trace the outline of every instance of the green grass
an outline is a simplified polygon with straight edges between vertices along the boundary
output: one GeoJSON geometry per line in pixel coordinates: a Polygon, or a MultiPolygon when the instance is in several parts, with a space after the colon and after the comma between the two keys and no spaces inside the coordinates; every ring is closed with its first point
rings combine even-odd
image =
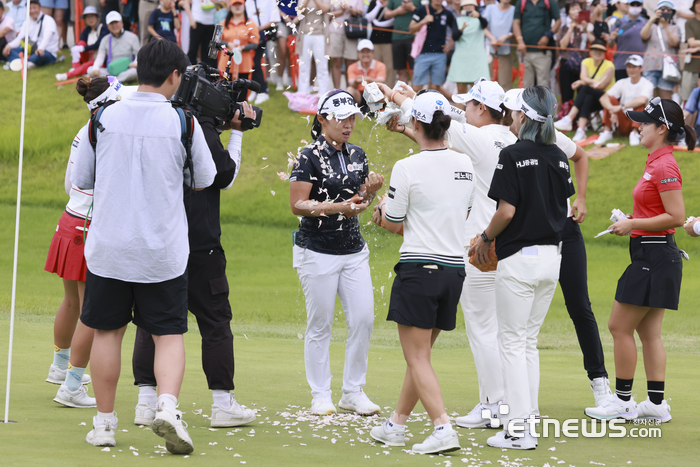
{"type": "MultiPolygon", "coordinates": [[[[17,315],[11,417],[21,423],[0,427],[2,464],[88,465],[129,456],[124,462],[141,462],[152,455],[153,435],[128,425],[135,399],[129,366],[133,333],[127,335],[118,411],[121,415],[120,447],[124,452],[103,453],[81,443],[92,412],[60,409],[50,401],[56,388],[43,382],[51,351],[53,316],[63,293],[60,279],[43,271],[46,252],[66,200],[62,180],[72,138],[88,118],[87,108],[70,86],[54,88],[53,75],[69,67],[60,63],[29,74],[17,294],[17,315]],[[139,458],[127,452],[129,446],[139,447],[139,458]]],[[[304,376],[302,340],[305,323],[304,301],[291,262],[291,234],[298,222],[289,210],[289,187],[275,173],[287,170],[288,151],[294,153],[310,137],[307,119],[288,110],[283,95],[275,92],[266,105],[262,128],[244,135],[242,170],[232,190],[222,193],[222,243],[227,253],[236,339],[237,391],[243,403],[267,408],[261,421],[286,421],[279,414],[289,405],[308,406],[310,398],[304,376]]],[[[669,354],[667,393],[675,409],[673,422],[663,426],[663,440],[567,440],[567,444],[545,440],[535,453],[509,453],[473,447],[481,460],[531,459],[533,465],[556,464],[555,456],[571,465],[588,465],[590,461],[614,465],[694,465],[699,432],[690,415],[700,410],[696,393],[700,322],[695,312],[700,306],[699,267],[700,243],[679,231],[676,242],[692,256],[685,264],[680,309],[667,312],[662,335],[669,354]]],[[[606,327],[617,281],[629,260],[627,239],[607,236],[593,240],[593,236],[608,227],[611,208],[631,212],[632,189],[642,173],[645,155],[643,148],[626,148],[605,159],[590,161],[587,220],[581,227],[587,244],[590,299],[597,318],[610,372],[613,377],[612,340],[606,327]]],[[[338,464],[442,463],[449,458],[413,458],[393,448],[388,456],[362,442],[350,447],[345,436],[335,444],[312,436],[310,422],[299,422],[303,439],[293,438],[283,429],[278,436],[266,422],[249,438],[248,428],[232,436],[202,429],[204,420],[187,413],[198,452],[187,461],[217,464],[245,461],[250,465],[338,464]]],[[[541,411],[559,419],[582,416],[581,409],[592,402],[573,326],[566,311],[561,294],[558,290],[540,335],[542,362],[541,411]]],[[[375,294],[375,321],[367,392],[383,406],[394,407],[404,367],[394,325],[385,322],[392,272],[401,240],[370,224],[368,212],[360,217],[370,251],[375,294]]],[[[21,83],[17,74],[0,70],[0,225],[0,284],[0,374],[5,374],[11,286],[18,155],[21,83]]],[[[476,378],[460,312],[458,330],[439,337],[434,358],[449,412],[464,414],[477,400],[476,378]]],[[[388,177],[394,162],[416,149],[404,138],[360,121],[351,140],[366,149],[373,170],[388,177]]],[[[207,414],[210,397],[201,370],[197,328],[193,321],[187,337],[188,365],[181,404],[187,411],[193,402],[207,414]]],[[[700,215],[700,161],[694,153],[676,153],[684,181],[684,196],[688,215],[700,215]]],[[[339,304],[332,348],[336,394],[340,384],[345,332],[342,309],[339,304]]],[[[643,399],[645,378],[640,357],[635,390],[643,399]]],[[[463,447],[470,447],[469,437],[484,446],[485,432],[463,437],[463,447]]],[[[420,424],[411,425],[413,433],[421,431],[420,424]]]]}

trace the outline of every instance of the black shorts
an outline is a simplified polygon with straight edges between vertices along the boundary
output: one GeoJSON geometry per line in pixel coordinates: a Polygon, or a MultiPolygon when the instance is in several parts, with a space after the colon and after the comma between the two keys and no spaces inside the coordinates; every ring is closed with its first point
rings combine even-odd
{"type": "Polygon", "coordinates": [[[134,324],[157,336],[163,335],[184,334],[187,330],[187,290],[188,286],[187,271],[179,277],[159,283],[136,283],[101,277],[93,274],[87,270],[85,294],[80,320],[88,327],[100,330],[113,330],[121,328],[133,320],[134,324]]]}
{"type": "Polygon", "coordinates": [[[414,60],[411,55],[411,51],[413,42],[413,38],[407,38],[409,39],[392,40],[392,58],[394,70],[406,70],[408,62],[408,68],[413,69],[414,64],[414,60]]]}
{"type": "Polygon", "coordinates": [[[456,313],[466,273],[464,267],[449,267],[428,263],[398,263],[394,269],[396,276],[392,287],[389,310],[387,321],[393,321],[399,324],[426,329],[436,328],[447,331],[453,330],[456,326],[456,313]]]}
{"type": "Polygon", "coordinates": [[[678,306],[682,275],[682,260],[681,255],[672,235],[650,237],[646,236],[631,238],[630,243],[630,256],[632,262],[627,268],[619,280],[615,297],[616,302],[644,307],[659,308],[677,310],[678,306]]]}

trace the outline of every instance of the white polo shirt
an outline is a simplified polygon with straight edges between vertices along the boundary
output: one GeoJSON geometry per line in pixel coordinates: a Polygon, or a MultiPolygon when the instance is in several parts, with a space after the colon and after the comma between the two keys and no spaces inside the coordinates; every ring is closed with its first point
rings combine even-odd
{"type": "Polygon", "coordinates": [[[466,223],[464,244],[466,247],[474,236],[484,231],[496,211],[496,202],[488,198],[488,193],[501,149],[515,143],[517,139],[506,125],[494,124],[488,125],[478,128],[470,124],[453,121],[447,132],[447,139],[452,149],[469,157],[473,164],[476,178],[475,193],[473,207],[466,223]]]}
{"type": "Polygon", "coordinates": [[[66,206],[66,212],[75,217],[86,218],[90,219],[92,215],[90,209],[93,199],[93,190],[89,189],[81,189],[70,182],[71,175],[74,164],[77,157],[79,146],[82,144],[90,145],[87,123],[78,133],[72,142],[69,161],[67,166],[65,179],[64,183],[66,191],[70,198],[66,206]]]}
{"type": "Polygon", "coordinates": [[[650,101],[654,96],[654,84],[642,76],[636,84],[631,83],[631,78],[625,78],[618,81],[605,93],[610,96],[615,97],[623,108],[629,102],[639,96],[644,96],[650,101]]]}
{"type": "MultiPolygon", "coordinates": [[[[94,201],[90,236],[84,252],[88,268],[95,275],[129,282],[150,283],[161,282],[178,277],[185,272],[189,254],[188,229],[183,200],[183,182],[189,182],[189,171],[183,171],[186,153],[181,141],[181,124],[177,113],[162,94],[135,92],[132,95],[106,108],[99,119],[105,131],[98,131],[96,153],[90,144],[80,144],[71,177],[72,183],[81,188],[94,188],[94,201]]],[[[199,123],[195,119],[192,152],[196,188],[204,188],[212,184],[216,173],[216,168],[199,123]]]]}
{"type": "Polygon", "coordinates": [[[463,266],[464,242],[464,223],[474,200],[474,168],[470,159],[450,149],[426,150],[397,162],[392,171],[388,199],[385,212],[387,220],[394,222],[403,222],[404,232],[404,240],[400,250],[402,262],[434,262],[449,266],[463,266]]]}

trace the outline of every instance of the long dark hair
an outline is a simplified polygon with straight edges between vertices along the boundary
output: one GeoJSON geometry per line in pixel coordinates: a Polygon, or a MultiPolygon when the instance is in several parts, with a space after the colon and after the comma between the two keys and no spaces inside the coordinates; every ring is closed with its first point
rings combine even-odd
{"type": "MultiPolygon", "coordinates": [[[[229,6],[227,15],[225,21],[225,27],[227,28],[231,19],[233,18],[233,13],[231,10],[230,6],[229,6]]],[[[247,10],[245,8],[245,4],[243,4],[244,6],[244,15],[245,21],[246,23],[249,19],[247,14],[247,10]]]]}
{"type": "MultiPolygon", "coordinates": [[[[683,126],[685,140],[688,150],[692,151],[696,146],[697,140],[697,136],[694,128],[684,123],[684,118],[682,109],[675,101],[668,99],[661,99],[661,103],[667,119],[675,125],[683,126]]],[[[682,139],[684,137],[680,133],[669,129],[669,130],[666,136],[666,142],[675,143],[682,139]]],[[[661,127],[664,123],[655,123],[656,127],[661,127]]]]}

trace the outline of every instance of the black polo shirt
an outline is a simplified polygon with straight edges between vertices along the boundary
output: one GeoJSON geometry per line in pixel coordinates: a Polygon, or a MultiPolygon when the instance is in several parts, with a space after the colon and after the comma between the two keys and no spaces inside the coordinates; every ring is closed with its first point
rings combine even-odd
{"type": "MultiPolygon", "coordinates": [[[[215,163],[217,172],[213,184],[201,191],[194,191],[190,186],[184,185],[184,203],[187,215],[190,251],[197,251],[210,250],[221,247],[220,242],[221,231],[220,220],[220,192],[231,184],[236,170],[236,164],[231,158],[229,153],[223,146],[220,140],[219,134],[212,123],[207,121],[200,122],[206,141],[215,163]]],[[[195,173],[195,182],[198,175],[195,173]]]]}
{"type": "MultiPolygon", "coordinates": [[[[452,13],[445,8],[439,13],[431,6],[429,6],[430,13],[434,18],[434,22],[427,24],[427,35],[422,49],[420,54],[429,53],[443,53],[442,47],[445,45],[448,25],[451,30],[453,39],[456,41],[461,37],[462,33],[457,25],[455,17],[452,13]]],[[[426,9],[423,5],[415,9],[412,20],[419,22],[426,16],[426,9]]]]}
{"type": "MultiPolygon", "coordinates": [[[[349,199],[359,193],[360,187],[368,176],[368,163],[364,151],[358,146],[346,143],[341,151],[335,149],[322,136],[302,150],[295,164],[290,178],[291,182],[297,181],[308,182],[312,184],[309,200],[321,202],[341,202],[349,199]]],[[[314,217],[302,217],[295,245],[320,253],[338,255],[357,253],[363,249],[365,242],[361,235],[357,216],[347,217],[342,214],[314,217]]]]}
{"type": "Polygon", "coordinates": [[[496,254],[499,260],[505,259],[526,246],[541,245],[556,245],[561,241],[562,233],[567,217],[567,199],[575,193],[568,162],[566,155],[555,144],[547,145],[525,140],[521,140],[501,151],[491,184],[488,196],[497,202],[503,200],[516,207],[515,214],[508,226],[496,239],[496,254]]]}

